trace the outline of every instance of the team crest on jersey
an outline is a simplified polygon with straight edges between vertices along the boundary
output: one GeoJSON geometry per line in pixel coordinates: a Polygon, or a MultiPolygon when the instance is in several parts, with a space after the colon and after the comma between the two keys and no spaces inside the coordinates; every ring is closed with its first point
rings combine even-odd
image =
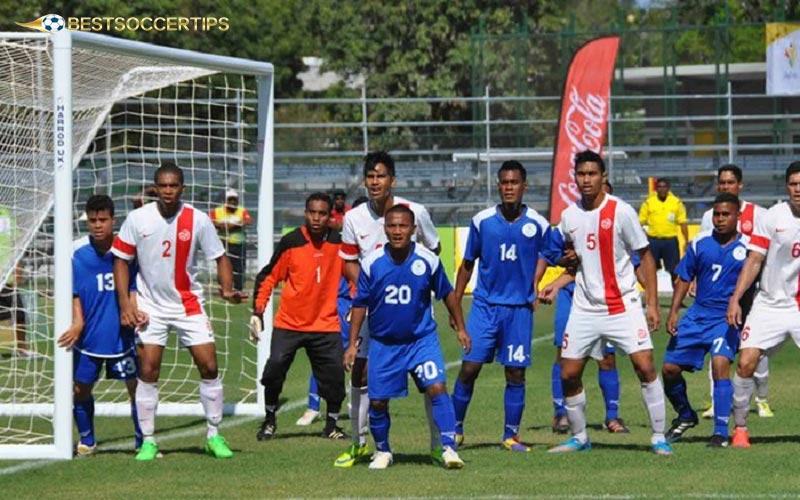
{"type": "Polygon", "coordinates": [[[601,222],[601,227],[603,230],[607,230],[612,227],[612,222],[610,218],[604,218],[601,222]]]}
{"type": "Polygon", "coordinates": [[[745,260],[746,256],[746,250],[745,248],[741,246],[737,246],[734,250],[733,252],[733,256],[737,261],[741,261],[745,260]]]}
{"type": "Polygon", "coordinates": [[[742,223],[742,232],[748,233],[752,232],[752,230],[753,226],[751,221],[747,220],[742,223]]]}
{"type": "Polygon", "coordinates": [[[420,260],[417,260],[412,264],[411,269],[412,273],[417,276],[421,276],[425,274],[425,267],[424,263],[420,260]]]}
{"type": "Polygon", "coordinates": [[[179,232],[178,237],[181,241],[186,242],[190,240],[191,238],[191,231],[187,229],[184,229],[179,232]]]}
{"type": "Polygon", "coordinates": [[[536,225],[532,223],[526,223],[522,228],[522,232],[524,236],[530,238],[536,235],[537,231],[536,225]]]}

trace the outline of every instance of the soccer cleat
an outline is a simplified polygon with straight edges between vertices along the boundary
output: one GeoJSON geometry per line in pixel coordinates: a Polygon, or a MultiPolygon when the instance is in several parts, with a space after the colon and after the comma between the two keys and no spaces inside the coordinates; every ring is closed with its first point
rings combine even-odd
{"type": "Polygon", "coordinates": [[[756,405],[758,416],[764,418],[770,418],[775,416],[771,409],[767,400],[766,399],[762,400],[756,398],[756,405]]]}
{"type": "Polygon", "coordinates": [[[522,452],[530,452],[530,448],[522,443],[521,442],[519,436],[513,436],[506,439],[501,443],[501,448],[507,451],[522,452]]]}
{"type": "Polygon", "coordinates": [[[320,416],[320,412],[315,410],[307,409],[304,413],[295,423],[295,425],[300,426],[309,426],[317,420],[318,420],[320,416]]]}
{"type": "Polygon", "coordinates": [[[454,438],[456,445],[460,447],[464,442],[464,434],[462,433],[456,433],[454,438]]]}
{"type": "Polygon", "coordinates": [[[348,468],[359,462],[366,461],[369,457],[369,449],[367,445],[360,446],[354,443],[343,453],[338,457],[334,463],[334,467],[348,468]]]}
{"type": "Polygon", "coordinates": [[[233,458],[233,454],[226,441],[221,435],[217,434],[207,440],[205,448],[206,454],[219,459],[233,458]]]}
{"type": "Polygon", "coordinates": [[[334,425],[334,426],[327,427],[322,431],[321,436],[333,440],[340,440],[348,438],[348,436],[343,429],[339,427],[334,425]]]}
{"type": "Polygon", "coordinates": [[[652,450],[655,454],[663,456],[671,456],[673,453],[670,443],[666,441],[661,441],[652,444],[652,450]]]}
{"type": "Polygon", "coordinates": [[[603,427],[608,430],[609,433],[630,433],[630,431],[625,425],[623,419],[619,418],[612,419],[604,421],[603,427]]]}
{"type": "Polygon", "coordinates": [[[257,433],[256,437],[258,441],[263,441],[268,440],[273,438],[276,433],[276,424],[269,419],[265,419],[262,423],[257,433]]]}
{"type": "Polygon", "coordinates": [[[445,447],[442,452],[443,466],[446,469],[460,469],[464,467],[464,463],[455,450],[449,447],[445,447]]]}
{"type": "Polygon", "coordinates": [[[727,448],[729,445],[728,439],[718,434],[714,434],[711,439],[707,445],[707,447],[712,448],[727,448]]]}
{"type": "Polygon", "coordinates": [[[75,455],[79,458],[83,458],[92,456],[96,454],[96,445],[87,445],[78,441],[76,448],[75,455]]]}
{"type": "Polygon", "coordinates": [[[713,419],[715,415],[714,414],[714,406],[712,405],[706,410],[702,413],[702,418],[705,419],[713,419]]]}
{"type": "Polygon", "coordinates": [[[444,466],[443,449],[441,445],[437,445],[435,448],[431,449],[431,461],[433,465],[444,466]]]}
{"type": "Polygon", "coordinates": [[[698,424],[698,419],[696,414],[693,414],[693,418],[689,420],[682,420],[679,418],[674,419],[670,428],[666,434],[666,438],[669,443],[674,443],[681,439],[687,430],[694,427],[698,424]]]}
{"type": "Polygon", "coordinates": [[[159,452],[158,447],[156,443],[152,441],[144,441],[138,453],[136,454],[135,459],[137,461],[151,461],[159,456],[159,452]]]}
{"type": "Polygon", "coordinates": [[[747,429],[743,427],[735,427],[733,435],[731,441],[731,446],[739,448],[749,448],[750,446],[749,433],[747,429]]]}
{"type": "Polygon", "coordinates": [[[379,470],[386,469],[393,464],[393,457],[391,452],[377,451],[374,456],[369,466],[369,469],[379,470]]]}
{"type": "Polygon", "coordinates": [[[583,451],[589,451],[591,448],[591,444],[589,440],[584,443],[581,442],[576,438],[573,435],[570,439],[560,445],[554,447],[549,449],[547,453],[565,453],[583,451]]]}
{"type": "Polygon", "coordinates": [[[568,419],[565,414],[561,416],[553,418],[552,427],[552,432],[556,434],[564,434],[568,433],[570,428],[568,419]]]}

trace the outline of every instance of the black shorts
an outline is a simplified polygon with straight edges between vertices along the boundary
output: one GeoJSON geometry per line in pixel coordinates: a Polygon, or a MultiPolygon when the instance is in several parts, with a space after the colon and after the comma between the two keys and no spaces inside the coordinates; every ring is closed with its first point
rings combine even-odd
{"type": "Polygon", "coordinates": [[[661,268],[661,261],[663,261],[663,268],[670,274],[674,273],[680,259],[679,241],[677,237],[671,238],[658,238],[648,237],[651,252],[655,261],[657,268],[661,268]]]}

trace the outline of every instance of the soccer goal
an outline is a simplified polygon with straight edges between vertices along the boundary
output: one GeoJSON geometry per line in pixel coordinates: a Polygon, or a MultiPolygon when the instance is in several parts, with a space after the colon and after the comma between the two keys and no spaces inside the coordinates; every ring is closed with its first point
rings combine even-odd
{"type": "MultiPolygon", "coordinates": [[[[72,454],[72,354],[56,346],[56,339],[71,323],[72,280],[71,263],[72,241],[88,231],[81,217],[86,199],[94,193],[108,194],[116,201],[116,229],[152,180],[154,171],[163,160],[178,163],[186,172],[184,200],[207,212],[223,202],[226,188],[238,189],[241,203],[256,214],[257,226],[249,228],[252,246],[257,246],[257,265],[263,265],[271,255],[273,242],[273,69],[271,64],[168,48],[88,33],[63,30],[55,34],[0,33],[0,278],[5,282],[5,295],[15,295],[10,307],[0,302],[0,458],[70,458],[72,454]]],[[[269,334],[257,347],[248,341],[249,305],[230,305],[218,299],[214,263],[200,273],[206,283],[206,307],[214,327],[228,415],[263,413],[258,378],[268,356],[269,334]]],[[[188,354],[172,337],[161,371],[159,415],[203,415],[197,392],[199,378],[188,354]]],[[[97,415],[129,415],[130,409],[124,384],[102,381],[95,388],[97,415]]],[[[255,261],[246,268],[249,277],[257,272],[255,261]]]]}

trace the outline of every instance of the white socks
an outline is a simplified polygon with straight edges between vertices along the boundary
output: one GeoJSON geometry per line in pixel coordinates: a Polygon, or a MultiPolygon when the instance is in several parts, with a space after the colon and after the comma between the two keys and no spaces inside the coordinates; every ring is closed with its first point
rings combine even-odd
{"type": "Polygon", "coordinates": [[[207,433],[207,440],[218,434],[218,427],[222,419],[223,413],[223,389],[221,380],[218,377],[211,380],[201,380],[199,389],[201,402],[206,416],[208,428],[207,433]]]}
{"type": "Polygon", "coordinates": [[[578,395],[565,397],[565,407],[570,427],[571,434],[581,443],[585,443],[589,440],[586,430],[586,420],[585,416],[586,398],[585,391],[582,390],[578,395]]]}
{"type": "Polygon", "coordinates": [[[734,422],[736,427],[746,427],[747,415],[750,408],[750,403],[755,387],[755,383],[752,377],[746,378],[742,378],[736,373],[733,380],[734,395],[733,400],[733,410],[734,422]]]}
{"type": "Polygon", "coordinates": [[[431,449],[436,449],[441,443],[441,439],[438,427],[434,419],[431,398],[426,391],[424,395],[424,404],[430,432],[430,437],[431,449]]]}
{"type": "Polygon", "coordinates": [[[768,394],[769,370],[769,359],[767,355],[762,354],[755,369],[754,377],[756,388],[756,401],[762,401],[767,400],[768,394]]]}
{"type": "Polygon", "coordinates": [[[666,440],[664,436],[665,429],[666,413],[664,389],[660,378],[656,377],[652,382],[641,384],[641,389],[644,402],[650,419],[652,432],[653,434],[651,440],[653,444],[666,440]]]}
{"type": "Polygon", "coordinates": [[[157,383],[147,383],[138,378],[137,384],[135,400],[139,424],[144,441],[154,442],[155,418],[159,395],[157,383]]]}
{"type": "Polygon", "coordinates": [[[349,409],[349,413],[351,425],[351,430],[354,441],[357,437],[359,446],[365,446],[367,442],[367,435],[369,431],[368,419],[369,405],[369,400],[367,387],[357,387],[350,385],[350,396],[351,404],[349,409]]]}

